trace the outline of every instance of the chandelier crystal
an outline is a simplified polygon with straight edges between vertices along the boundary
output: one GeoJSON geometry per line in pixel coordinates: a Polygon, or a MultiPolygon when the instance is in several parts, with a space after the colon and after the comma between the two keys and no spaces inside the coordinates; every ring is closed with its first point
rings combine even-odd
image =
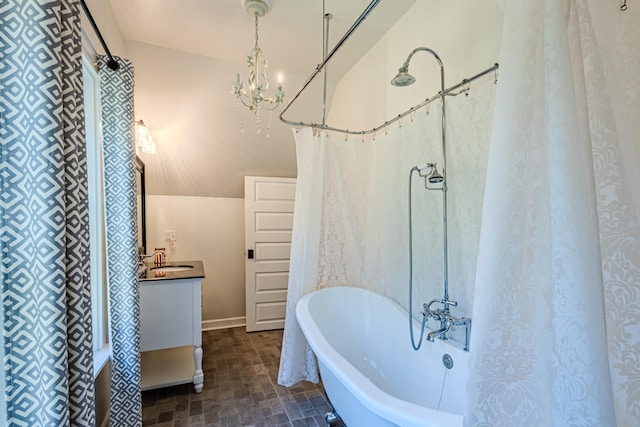
{"type": "Polygon", "coordinates": [[[232,86],[232,92],[236,97],[238,111],[241,118],[241,130],[244,131],[244,125],[240,108],[241,104],[248,108],[254,115],[257,133],[261,133],[262,129],[266,130],[266,136],[269,137],[269,131],[272,114],[270,112],[268,122],[265,127],[262,114],[263,110],[271,112],[279,106],[284,100],[284,93],[280,76],[277,89],[272,96],[267,95],[269,84],[267,76],[268,62],[263,55],[259,45],[258,18],[269,12],[271,5],[268,0],[242,0],[245,10],[255,18],[255,46],[247,56],[247,62],[249,73],[246,86],[241,80],[239,72],[232,86]]]}

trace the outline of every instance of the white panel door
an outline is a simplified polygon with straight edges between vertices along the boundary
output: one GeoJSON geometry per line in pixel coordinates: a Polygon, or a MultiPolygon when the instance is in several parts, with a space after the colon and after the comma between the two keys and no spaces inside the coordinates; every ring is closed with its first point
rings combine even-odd
{"type": "Polygon", "coordinates": [[[291,241],[296,180],[291,178],[252,177],[248,175],[245,179],[245,207],[246,323],[247,332],[283,328],[285,315],[291,241]]]}

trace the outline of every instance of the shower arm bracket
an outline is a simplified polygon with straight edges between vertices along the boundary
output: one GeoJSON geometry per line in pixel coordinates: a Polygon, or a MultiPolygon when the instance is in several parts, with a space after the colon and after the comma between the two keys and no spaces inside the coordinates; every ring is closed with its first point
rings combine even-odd
{"type": "Polygon", "coordinates": [[[428,180],[425,176],[424,178],[425,182],[424,187],[426,190],[431,191],[445,191],[444,186],[436,187],[430,187],[429,184],[428,180]]]}

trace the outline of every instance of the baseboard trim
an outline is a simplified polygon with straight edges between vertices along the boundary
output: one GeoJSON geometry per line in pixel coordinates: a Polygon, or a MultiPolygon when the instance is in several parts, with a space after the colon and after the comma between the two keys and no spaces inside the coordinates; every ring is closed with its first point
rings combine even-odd
{"type": "Polygon", "coordinates": [[[205,331],[223,329],[246,326],[246,317],[238,317],[223,319],[208,320],[202,322],[202,330],[205,331]]]}

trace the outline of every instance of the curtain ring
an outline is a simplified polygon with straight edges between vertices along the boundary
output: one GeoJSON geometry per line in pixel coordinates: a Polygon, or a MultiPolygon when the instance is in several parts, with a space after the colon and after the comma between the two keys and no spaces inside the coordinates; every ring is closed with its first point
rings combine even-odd
{"type": "Polygon", "coordinates": [[[621,11],[626,11],[628,8],[627,4],[627,0],[623,0],[623,2],[620,8],[621,11]]]}
{"type": "Polygon", "coordinates": [[[497,85],[498,79],[498,70],[497,66],[494,70],[494,85],[497,85]]]}
{"type": "Polygon", "coordinates": [[[410,119],[412,124],[413,123],[415,114],[415,109],[414,111],[412,107],[410,114],[410,119]]]}
{"type": "Polygon", "coordinates": [[[430,103],[432,102],[428,102],[426,105],[426,114],[427,116],[430,115],[430,103]]]}
{"type": "Polygon", "coordinates": [[[385,130],[385,135],[387,135],[388,134],[389,126],[388,122],[385,122],[384,126],[385,130]]]}

